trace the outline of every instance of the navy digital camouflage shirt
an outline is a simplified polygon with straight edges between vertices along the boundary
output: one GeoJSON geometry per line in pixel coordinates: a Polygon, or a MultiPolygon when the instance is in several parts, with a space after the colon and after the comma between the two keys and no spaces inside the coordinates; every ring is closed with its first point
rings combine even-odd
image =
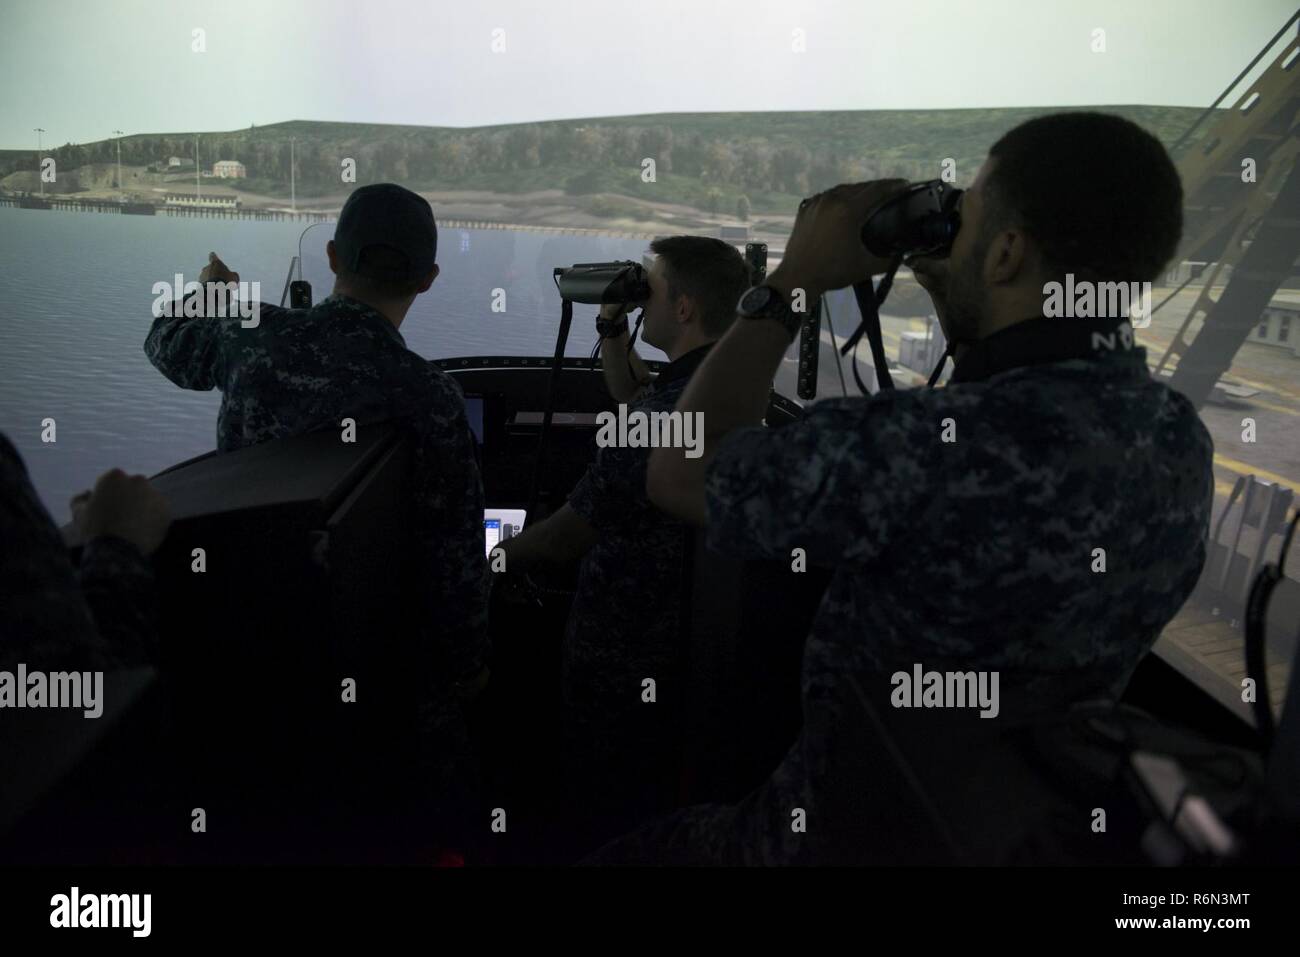
{"type": "Polygon", "coordinates": [[[407,348],[399,331],[376,310],[352,298],[332,295],[310,309],[286,309],[261,303],[258,324],[245,328],[239,317],[156,317],[145,343],[146,356],[167,378],[183,388],[223,392],[217,427],[217,448],[223,452],[322,429],[342,429],[342,420],[352,418],[362,430],[367,422],[398,419],[412,437],[417,546],[426,564],[418,578],[428,584],[421,615],[447,681],[475,674],[487,658],[487,580],[483,524],[483,492],[461,390],[451,377],[407,348]]]}
{"type": "MultiPolygon", "coordinates": [[[[678,731],[684,701],[681,602],[688,526],[656,508],[646,494],[646,472],[651,448],[612,446],[598,449],[595,460],[569,496],[569,505],[600,533],[598,543],[584,556],[563,645],[563,694],[568,717],[587,751],[583,760],[602,767],[622,759],[643,767],[649,775],[668,773],[680,746],[678,731]],[[655,680],[655,703],[643,702],[643,680],[655,680]]],[[[672,361],[628,406],[628,413],[672,412],[695,369],[712,346],[707,344],[672,361]]]]}
{"type": "Polygon", "coordinates": [[[806,642],[802,674],[803,730],[770,779],[738,805],[689,807],[606,846],[591,861],[759,864],[814,863],[819,808],[834,802],[837,781],[872,778],[870,767],[848,776],[857,759],[843,725],[862,718],[845,704],[849,684],[888,694],[891,674],[920,664],[926,671],[999,671],[1003,716],[1064,707],[1074,699],[1115,694],[1192,591],[1203,565],[1213,493],[1212,441],[1189,399],[1152,378],[1128,326],[1072,319],[1037,319],[1013,326],[971,347],[946,388],[904,390],[818,402],[797,424],[738,429],[719,443],[706,480],[709,545],[733,555],[789,559],[796,548],[834,572],[806,642]],[[1048,357],[1063,321],[1094,331],[1090,354],[1048,357]],[[805,830],[791,826],[796,808],[806,814],[805,830]]]}

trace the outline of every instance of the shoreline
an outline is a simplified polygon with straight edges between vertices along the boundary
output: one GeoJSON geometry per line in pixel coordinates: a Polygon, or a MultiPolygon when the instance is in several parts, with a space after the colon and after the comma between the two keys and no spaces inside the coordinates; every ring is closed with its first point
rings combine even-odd
{"type": "MultiPolygon", "coordinates": [[[[676,223],[656,219],[642,220],[619,219],[604,223],[586,213],[574,217],[589,220],[585,223],[555,222],[557,211],[551,210],[534,222],[492,218],[482,214],[473,216],[474,206],[488,207],[482,213],[500,212],[500,203],[447,202],[455,215],[437,213],[439,202],[431,200],[439,227],[463,229],[504,230],[651,240],[658,236],[680,233],[711,235],[738,243],[761,242],[784,245],[789,227],[781,231],[770,228],[774,224],[676,223]],[[742,225],[748,232],[744,235],[722,236],[723,226],[738,233],[742,225]]],[[[273,205],[168,204],[117,199],[110,196],[95,196],[83,194],[7,194],[0,194],[0,206],[27,208],[45,211],[172,216],[270,221],[327,222],[337,220],[338,209],[295,209],[273,205]]]]}

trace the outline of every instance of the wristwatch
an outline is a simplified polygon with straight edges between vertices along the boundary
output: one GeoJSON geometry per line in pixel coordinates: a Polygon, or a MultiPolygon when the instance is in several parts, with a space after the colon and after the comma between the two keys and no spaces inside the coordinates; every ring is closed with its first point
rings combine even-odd
{"type": "Polygon", "coordinates": [[[782,324],[792,339],[796,336],[805,316],[792,310],[784,295],[772,286],[760,285],[749,288],[742,296],[737,306],[737,313],[741,319],[774,319],[782,324]]]}
{"type": "Polygon", "coordinates": [[[616,319],[609,320],[598,318],[596,324],[596,328],[598,333],[601,338],[610,338],[617,337],[628,331],[628,323],[626,315],[622,315],[616,319]]]}

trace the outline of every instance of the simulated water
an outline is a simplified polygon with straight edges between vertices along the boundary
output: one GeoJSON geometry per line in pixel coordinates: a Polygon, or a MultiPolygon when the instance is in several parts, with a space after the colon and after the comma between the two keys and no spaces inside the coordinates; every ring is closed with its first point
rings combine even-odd
{"type": "MultiPolygon", "coordinates": [[[[311,282],[316,302],[328,294],[332,279],[323,255],[333,224],[305,228],[302,224],[195,218],[141,217],[0,207],[0,428],[21,452],[38,493],[57,521],[68,518],[68,500],[112,466],[147,474],[213,449],[220,393],[184,391],[166,380],[145,358],[142,347],[152,319],[153,283],[172,282],[177,271],[194,280],[213,250],[247,282],[260,282],[263,302],[280,303],[291,259],[303,244],[303,278],[311,282]],[[57,442],[41,442],[42,420],[56,420],[57,442]]],[[[488,230],[443,229],[439,237],[440,276],[429,292],[418,298],[400,329],[410,349],[428,358],[464,355],[553,355],[560,303],[552,281],[552,268],[577,262],[640,258],[647,244],[641,240],[488,230]],[[496,289],[504,290],[504,312],[492,311],[496,289]]],[[[595,340],[595,307],[578,305],[567,351],[572,356],[588,355],[595,340]]],[[[665,358],[660,352],[640,347],[647,358],[665,358]]]]}

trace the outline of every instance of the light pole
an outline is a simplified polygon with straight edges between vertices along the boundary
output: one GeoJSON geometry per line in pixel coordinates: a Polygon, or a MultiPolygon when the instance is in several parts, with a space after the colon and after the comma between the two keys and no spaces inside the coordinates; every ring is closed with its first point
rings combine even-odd
{"type": "Polygon", "coordinates": [[[291,154],[291,210],[296,213],[296,203],[295,154],[295,138],[290,136],[291,154]]]}
{"type": "Polygon", "coordinates": [[[43,199],[43,177],[41,147],[41,134],[46,131],[42,128],[33,128],[38,135],[38,183],[40,195],[43,199]]]}
{"type": "Polygon", "coordinates": [[[123,201],[122,190],[121,161],[120,142],[120,138],[124,132],[120,130],[113,131],[117,138],[117,183],[119,191],[119,201],[123,201]]]}

